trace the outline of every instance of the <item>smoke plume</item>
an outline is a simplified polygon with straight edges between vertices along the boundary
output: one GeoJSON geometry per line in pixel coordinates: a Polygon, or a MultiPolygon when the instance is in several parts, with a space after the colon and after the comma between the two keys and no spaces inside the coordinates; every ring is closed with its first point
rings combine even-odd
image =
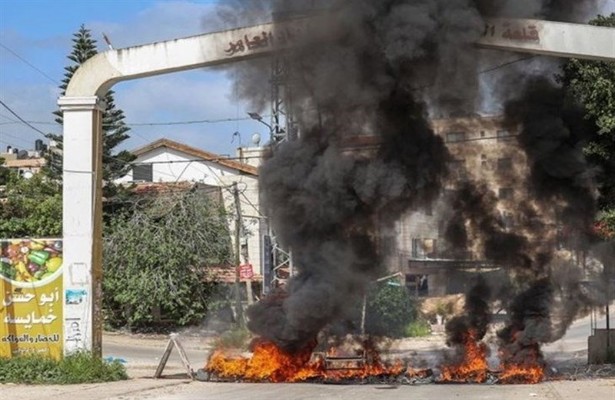
{"type": "MultiPolygon", "coordinates": [[[[263,201],[281,242],[292,250],[298,273],[289,283],[284,296],[275,301],[260,302],[248,310],[249,328],[254,332],[273,340],[285,349],[293,350],[318,333],[326,324],[343,317],[362,296],[369,282],[385,274],[380,247],[379,227],[391,224],[407,209],[424,206],[437,200],[446,171],[447,151],[441,138],[435,135],[427,122],[428,110],[417,94],[417,88],[431,86],[439,107],[454,113],[464,113],[474,108],[478,87],[475,77],[476,61],[472,44],[482,33],[483,21],[470,1],[360,1],[327,2],[335,18],[322,20],[319,31],[336,30],[336,37],[327,43],[307,43],[284,54],[293,76],[293,98],[301,131],[300,139],[277,147],[273,157],[261,168],[260,179],[263,201]],[[344,151],[346,146],[363,135],[378,136],[380,145],[377,150],[363,156],[344,151]]],[[[305,2],[274,2],[273,11],[277,16],[305,10],[305,2]]],[[[267,82],[269,70],[251,67],[242,72],[250,75],[250,82],[267,82]]],[[[257,103],[263,91],[252,93],[244,86],[241,94],[257,103]]]]}
{"type": "MultiPolygon", "coordinates": [[[[270,14],[282,19],[298,15],[324,15],[312,29],[332,33],[330,41],[304,42],[282,54],[292,74],[293,115],[298,119],[299,139],[278,145],[260,171],[262,202],[281,243],[291,249],[297,272],[285,289],[248,308],[249,329],[288,350],[296,350],[328,324],[345,317],[363,295],[369,282],[385,274],[380,229],[392,225],[406,210],[423,208],[439,199],[451,157],[442,139],[435,135],[428,121],[430,115],[464,116],[476,112],[480,100],[479,67],[486,53],[472,46],[484,30],[483,16],[530,17],[577,21],[596,4],[592,1],[544,0],[540,1],[434,0],[360,0],[298,1],[227,1],[219,14],[231,27],[267,20],[270,14]],[[378,147],[360,151],[347,150],[363,136],[377,137],[378,147]]],[[[511,323],[500,335],[505,342],[521,338],[517,348],[556,339],[566,329],[551,323],[552,304],[560,292],[580,289],[569,279],[554,278],[551,269],[557,241],[551,234],[555,227],[542,223],[544,209],[553,205],[579,245],[590,242],[586,230],[595,210],[593,175],[582,155],[582,147],[591,130],[577,109],[565,103],[561,91],[546,78],[522,79],[520,74],[505,80],[524,84],[501,92],[508,125],[520,127],[519,142],[527,156],[530,173],[526,189],[529,196],[519,205],[520,223],[512,231],[498,219],[495,196],[481,182],[466,182],[458,187],[450,203],[452,214],[445,235],[452,246],[461,249],[478,240],[484,257],[530,279],[530,286],[510,304],[511,323]]],[[[237,94],[257,108],[268,104],[271,60],[256,60],[233,67],[237,94]]],[[[488,319],[488,300],[495,296],[482,280],[469,292],[466,315],[448,324],[449,342],[458,343],[461,330],[476,329],[483,337],[488,319]]],[[[566,311],[571,317],[581,306],[566,311]]],[[[572,318],[562,318],[565,326],[572,318]]]]}
{"type": "Polygon", "coordinates": [[[464,310],[463,314],[452,319],[446,324],[447,340],[447,345],[463,345],[469,332],[472,332],[472,337],[477,340],[481,340],[486,334],[489,321],[489,303],[491,295],[491,290],[482,276],[479,276],[476,282],[466,296],[464,310]]]}

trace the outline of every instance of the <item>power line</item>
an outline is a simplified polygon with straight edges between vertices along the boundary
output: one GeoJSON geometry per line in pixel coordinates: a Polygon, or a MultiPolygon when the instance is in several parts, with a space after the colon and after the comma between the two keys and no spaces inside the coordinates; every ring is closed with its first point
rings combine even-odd
{"type": "Polygon", "coordinates": [[[56,80],[51,77],[21,56],[11,49],[9,48],[5,45],[1,43],[0,42],[0,47],[4,48],[6,50],[22,61],[29,66],[38,72],[43,76],[55,84],[59,84],[56,80]]]}
{"type": "Polygon", "coordinates": [[[490,136],[474,138],[468,138],[457,140],[445,140],[446,145],[460,143],[477,141],[486,140],[495,140],[493,139],[500,141],[510,142],[508,139],[516,138],[522,136],[519,134],[509,134],[511,135],[501,136],[490,136]]]}
{"type": "Polygon", "coordinates": [[[477,73],[481,74],[490,72],[513,64],[531,59],[535,58],[537,56],[533,55],[531,56],[525,57],[510,61],[499,65],[482,70],[477,73]]]}
{"type": "Polygon", "coordinates": [[[213,123],[230,122],[251,120],[253,118],[247,117],[239,117],[237,118],[230,118],[214,119],[194,120],[184,121],[162,122],[153,122],[131,123],[126,123],[127,126],[157,126],[180,125],[200,124],[205,123],[213,123]]]}
{"type": "MultiPolygon", "coordinates": [[[[231,122],[252,120],[248,117],[240,117],[238,118],[232,118],[210,119],[199,120],[179,121],[157,122],[147,122],[125,123],[125,125],[129,127],[146,126],[162,126],[185,125],[198,124],[231,122]]],[[[34,121],[27,121],[28,123],[40,125],[62,125],[56,122],[34,121]]],[[[17,121],[10,122],[4,122],[0,123],[2,125],[17,123],[17,121]]],[[[110,125],[103,125],[103,127],[110,125]]]]}
{"type": "Polygon", "coordinates": [[[11,144],[10,142],[4,140],[5,137],[9,137],[13,139],[21,142],[28,145],[29,145],[33,144],[25,139],[15,136],[9,134],[5,132],[0,132],[0,141],[4,143],[11,144]]]}
{"type": "Polygon", "coordinates": [[[23,123],[46,138],[47,138],[47,134],[46,134],[26,121],[1,100],[0,99],[0,104],[23,123]]]}
{"type": "MultiPolygon", "coordinates": [[[[48,122],[34,121],[25,121],[31,124],[42,125],[59,125],[56,123],[48,122]]],[[[0,122],[0,125],[9,125],[22,123],[19,121],[12,120],[9,122],[0,122]]]]}
{"type": "Polygon", "coordinates": [[[187,159],[179,160],[170,160],[143,162],[131,162],[130,165],[144,165],[167,164],[178,164],[196,162],[208,162],[219,163],[223,161],[238,161],[248,159],[253,159],[264,158],[261,156],[254,156],[232,157],[217,157],[212,159],[198,158],[187,159]]]}

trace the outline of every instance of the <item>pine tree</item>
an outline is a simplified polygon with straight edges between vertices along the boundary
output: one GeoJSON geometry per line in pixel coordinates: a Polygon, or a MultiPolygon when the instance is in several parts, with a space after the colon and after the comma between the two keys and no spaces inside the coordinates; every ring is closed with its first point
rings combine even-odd
{"type": "MultiPolygon", "coordinates": [[[[105,195],[114,191],[113,180],[126,174],[131,168],[129,164],[136,157],[127,151],[121,151],[114,155],[112,150],[130,136],[126,133],[131,129],[123,122],[125,117],[123,111],[115,107],[113,91],[109,90],[103,99],[106,104],[106,110],[103,115],[103,179],[105,183],[105,195]]],[[[92,37],[90,31],[82,24],[80,28],[73,36],[73,45],[72,52],[66,57],[74,63],[66,66],[64,78],[60,87],[64,96],[68,85],[75,71],[87,60],[97,54],[96,41],[92,37]]],[[[46,174],[56,179],[62,179],[62,155],[58,152],[49,151],[46,157],[47,161],[46,174]]],[[[48,138],[57,142],[58,149],[62,150],[62,135],[48,134],[48,138]]],[[[56,123],[63,124],[63,115],[61,110],[53,111],[56,123]]]]}

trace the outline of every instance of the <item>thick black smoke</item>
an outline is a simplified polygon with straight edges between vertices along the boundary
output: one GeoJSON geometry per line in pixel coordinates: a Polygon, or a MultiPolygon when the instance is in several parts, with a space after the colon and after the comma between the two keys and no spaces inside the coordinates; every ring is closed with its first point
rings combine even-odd
{"type": "MultiPolygon", "coordinates": [[[[302,133],[299,140],[281,145],[259,173],[263,201],[281,242],[292,250],[298,275],[289,282],[286,295],[258,303],[248,310],[250,329],[291,351],[315,336],[327,324],[343,317],[359,301],[369,281],[384,275],[379,228],[393,223],[408,208],[425,206],[437,199],[445,173],[448,153],[442,140],[429,127],[426,107],[416,95],[419,87],[434,86],[435,99],[441,108],[460,113],[473,109],[478,87],[475,72],[477,63],[472,44],[482,34],[483,22],[471,0],[386,1],[355,0],[331,2],[335,17],[332,22],[323,21],[319,29],[325,31],[335,28],[336,36],[331,42],[307,43],[284,54],[293,75],[293,98],[302,133]],[[380,146],[370,154],[361,155],[346,153],[343,147],[362,135],[378,136],[380,146]]],[[[306,2],[279,2],[272,9],[278,15],[299,10],[303,14],[306,2]]],[[[258,67],[250,67],[240,72],[250,74],[250,82],[266,82],[269,72],[266,68],[258,76],[258,67]]],[[[257,100],[263,92],[249,93],[249,87],[242,87],[242,94],[257,100]]]]}
{"type": "Polygon", "coordinates": [[[491,298],[491,290],[487,283],[482,276],[479,276],[476,282],[466,296],[464,310],[463,314],[452,319],[446,324],[447,342],[448,346],[459,345],[463,345],[467,339],[467,334],[472,332],[472,337],[478,341],[484,337],[487,331],[489,321],[490,311],[489,302],[491,298]]]}
{"type": "Polygon", "coordinates": [[[528,0],[477,0],[477,4],[479,9],[483,15],[491,16],[517,18],[533,18],[569,22],[584,22],[598,10],[600,5],[604,0],[528,0]]]}
{"type": "MultiPolygon", "coordinates": [[[[479,234],[485,257],[509,269],[529,287],[517,295],[508,307],[511,319],[507,327],[499,333],[507,362],[515,362],[526,358],[531,350],[533,359],[540,359],[539,345],[561,338],[578,313],[591,305],[603,304],[606,296],[596,293],[591,296],[581,284],[582,278],[581,270],[569,262],[554,259],[556,250],[563,247],[582,252],[589,250],[593,235],[590,228],[596,212],[596,190],[593,170],[583,155],[583,148],[595,134],[596,129],[584,117],[583,110],[567,98],[563,89],[555,86],[551,79],[538,76],[523,80],[522,90],[507,101],[505,108],[505,125],[519,128],[517,143],[526,155],[529,172],[517,212],[520,217],[516,227],[505,229],[495,213],[497,199],[487,188],[472,182],[463,183],[458,189],[452,204],[456,212],[448,225],[446,236],[453,246],[468,246],[469,236],[466,227],[479,234]],[[535,223],[536,219],[555,222],[557,226],[545,223],[535,223]]],[[[464,327],[449,325],[450,330],[464,327]]],[[[449,335],[460,335],[453,330],[449,335]]]]}
{"type": "Polygon", "coordinates": [[[509,322],[507,326],[498,333],[501,344],[503,363],[508,364],[520,364],[533,361],[542,361],[542,355],[540,351],[540,345],[554,340],[551,334],[551,305],[553,297],[553,288],[547,279],[537,280],[531,287],[517,295],[508,308],[509,322]]]}
{"type": "Polygon", "coordinates": [[[467,181],[461,184],[454,193],[450,202],[453,211],[445,230],[444,237],[453,248],[467,249],[472,241],[480,241],[482,245],[482,253],[486,259],[494,262],[499,265],[528,270],[544,266],[545,257],[541,254],[533,254],[533,247],[528,238],[521,234],[508,231],[497,213],[497,199],[494,193],[489,189],[485,183],[478,184],[467,181]],[[468,230],[472,231],[476,237],[470,237],[468,230]]]}
{"type": "MultiPolygon", "coordinates": [[[[298,348],[328,324],[343,317],[362,296],[369,281],[384,273],[379,230],[398,219],[402,212],[433,203],[440,194],[450,156],[442,140],[431,131],[427,114],[466,115],[478,109],[480,52],[473,45],[484,30],[483,16],[533,17],[577,21],[595,2],[552,0],[533,1],[441,0],[351,0],[317,1],[283,1],[227,1],[220,14],[232,27],[269,20],[269,12],[281,18],[316,13],[328,16],[313,28],[321,32],[335,32],[330,41],[314,43],[306,42],[282,54],[292,72],[293,113],[299,121],[300,139],[278,146],[260,172],[261,198],[281,243],[291,249],[299,275],[291,279],[286,290],[249,308],[249,329],[290,350],[298,348]],[[363,154],[344,150],[362,135],[378,136],[380,147],[363,154]]],[[[534,331],[527,327],[548,325],[554,290],[550,267],[553,243],[536,243],[535,237],[554,229],[541,223],[540,207],[555,204],[581,243],[586,241],[584,228],[594,212],[592,177],[581,153],[587,128],[577,111],[562,102],[562,95],[541,79],[529,81],[527,91],[512,90],[504,96],[508,123],[522,126],[520,142],[526,151],[532,174],[527,187],[533,204],[519,204],[524,218],[518,230],[506,230],[496,215],[495,198],[482,184],[468,183],[461,187],[452,203],[454,214],[446,233],[451,243],[460,249],[468,245],[471,234],[478,234],[485,257],[514,270],[522,270],[537,283],[511,304],[512,322],[501,337],[510,340],[513,327],[528,343],[541,342],[558,337],[552,328],[533,339],[534,331]],[[540,303],[532,305],[541,318],[537,326],[522,309],[528,297],[540,303]]],[[[270,60],[257,60],[235,68],[236,93],[257,108],[267,105],[270,81],[270,60]]],[[[469,295],[467,316],[450,325],[449,340],[454,343],[460,330],[470,327],[485,332],[490,291],[480,282],[469,295]]]]}
{"type": "Polygon", "coordinates": [[[524,91],[506,105],[505,115],[510,123],[521,127],[519,142],[527,156],[530,169],[528,189],[534,198],[545,204],[549,204],[560,210],[560,218],[579,235],[587,235],[596,211],[596,200],[594,172],[583,155],[583,148],[595,133],[595,127],[585,119],[583,109],[567,101],[564,90],[555,86],[549,78],[535,77],[526,81],[524,91]]]}

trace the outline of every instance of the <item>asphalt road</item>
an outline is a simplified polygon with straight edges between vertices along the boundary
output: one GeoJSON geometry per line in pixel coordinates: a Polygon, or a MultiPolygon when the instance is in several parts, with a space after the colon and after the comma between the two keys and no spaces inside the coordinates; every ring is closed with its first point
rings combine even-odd
{"type": "MultiPolygon", "coordinates": [[[[578,380],[547,381],[536,385],[452,385],[448,384],[404,385],[280,384],[220,383],[193,381],[189,380],[175,349],[171,355],[161,379],[152,379],[153,375],[168,341],[166,337],[123,335],[105,333],[104,339],[104,356],[125,359],[131,379],[127,381],[82,385],[0,385],[1,398],[63,398],[72,397],[91,400],[141,400],[150,399],[184,400],[203,399],[232,400],[313,399],[349,400],[396,399],[430,400],[441,399],[470,400],[494,399],[521,400],[547,399],[552,400],[615,400],[615,378],[595,379],[580,375],[578,380]]],[[[551,359],[568,360],[571,356],[581,364],[586,364],[587,336],[590,332],[589,317],[575,322],[566,335],[559,341],[545,347],[546,356],[551,359]]],[[[211,347],[211,340],[204,335],[181,335],[181,340],[194,370],[203,366],[211,347]]],[[[442,349],[442,339],[432,338],[417,342],[408,341],[400,351],[406,352],[419,351],[436,353],[442,349]]],[[[604,327],[604,316],[598,326],[604,327]]]]}
{"type": "MultiPolygon", "coordinates": [[[[103,356],[117,358],[124,360],[131,376],[140,377],[152,377],[168,342],[167,336],[140,336],[105,333],[103,339],[103,356]]],[[[562,363],[569,363],[585,364],[587,360],[587,338],[591,333],[590,318],[586,317],[575,321],[568,330],[564,337],[553,343],[543,346],[543,350],[547,359],[556,365],[562,363]]],[[[190,331],[190,334],[180,335],[180,339],[192,368],[196,370],[203,367],[207,359],[212,346],[212,337],[190,331]]],[[[399,355],[408,354],[414,352],[428,359],[428,354],[434,354],[444,349],[444,337],[425,340],[415,340],[404,344],[399,355]]],[[[174,373],[178,373],[184,370],[183,364],[176,350],[174,348],[165,368],[174,373]]],[[[605,315],[603,315],[598,318],[597,325],[601,328],[605,327],[605,315]]],[[[615,307],[611,307],[611,325],[615,327],[615,307]]]]}
{"type": "Polygon", "coordinates": [[[283,400],[287,399],[300,400],[324,399],[331,400],[391,400],[395,399],[430,400],[450,399],[461,400],[503,399],[510,400],[579,400],[583,399],[600,400],[613,400],[615,396],[615,380],[558,381],[541,383],[536,385],[439,385],[435,384],[412,386],[352,385],[294,384],[205,383],[199,381],[136,379],[135,380],[102,384],[53,386],[0,385],[1,398],[61,398],[74,397],[91,400],[143,400],[147,399],[184,400],[209,399],[224,400],[283,400]]]}

